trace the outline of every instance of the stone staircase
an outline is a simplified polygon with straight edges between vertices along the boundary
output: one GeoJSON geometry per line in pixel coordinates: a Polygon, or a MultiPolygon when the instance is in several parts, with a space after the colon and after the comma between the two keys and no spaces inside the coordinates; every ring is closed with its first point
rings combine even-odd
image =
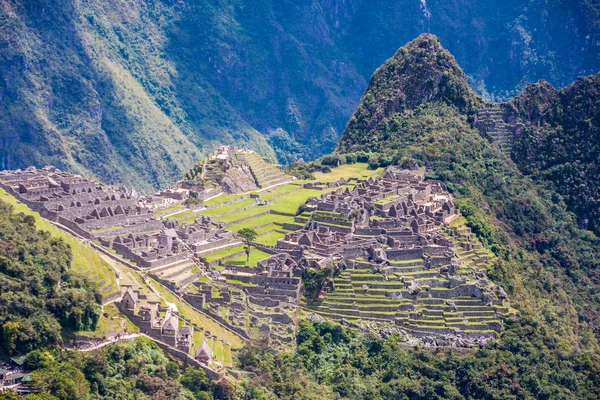
{"type": "Polygon", "coordinates": [[[511,152],[513,143],[515,130],[519,127],[520,123],[513,125],[504,121],[503,116],[503,110],[499,104],[493,104],[481,109],[477,113],[475,124],[479,130],[481,134],[497,146],[503,153],[508,154],[511,152]]]}

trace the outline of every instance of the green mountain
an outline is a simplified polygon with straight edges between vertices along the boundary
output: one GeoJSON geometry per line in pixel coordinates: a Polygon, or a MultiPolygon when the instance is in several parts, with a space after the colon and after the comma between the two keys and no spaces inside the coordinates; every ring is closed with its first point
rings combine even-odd
{"type": "MultiPolygon", "coordinates": [[[[466,76],[435,35],[422,35],[402,48],[376,71],[356,111],[348,123],[336,152],[311,163],[291,165],[288,170],[305,174],[324,171],[339,164],[368,161],[372,169],[393,164],[408,168],[426,166],[429,177],[443,181],[453,193],[469,227],[498,258],[488,266],[488,277],[505,288],[519,313],[517,318],[507,321],[505,331],[486,349],[461,353],[451,351],[403,348],[394,337],[383,339],[373,336],[356,334],[324,322],[301,322],[298,336],[298,351],[294,357],[272,355],[265,349],[247,347],[243,350],[242,365],[262,377],[261,381],[248,385],[256,391],[267,388],[281,398],[295,398],[288,394],[332,390],[327,398],[376,399],[502,399],[598,398],[600,355],[598,326],[600,305],[598,293],[600,251],[597,237],[589,231],[580,229],[566,202],[546,181],[524,175],[502,146],[492,142],[479,128],[480,111],[493,109],[468,87],[466,76]],[[291,384],[296,378],[302,382],[303,390],[291,384]],[[315,389],[313,379],[322,386],[315,389]]],[[[508,125],[512,122],[523,135],[533,118],[545,115],[544,109],[552,107],[553,89],[543,84],[513,101],[521,106],[503,105],[508,125]],[[515,109],[522,110],[520,126],[513,120],[515,109]]],[[[570,93],[574,96],[590,96],[590,87],[570,93]]],[[[593,96],[588,102],[578,101],[573,104],[595,104],[593,96]]],[[[580,81],[589,83],[595,78],[585,78],[580,81]]]]}
{"type": "Polygon", "coordinates": [[[173,181],[222,142],[250,146],[266,156],[285,165],[299,157],[310,159],[332,152],[373,71],[402,44],[423,32],[435,32],[460,61],[478,92],[504,98],[516,89],[544,77],[559,87],[598,68],[598,8],[589,0],[548,2],[538,0],[477,2],[458,0],[452,2],[337,0],[312,3],[293,0],[149,1],[6,0],[0,5],[0,167],[13,169],[30,165],[52,164],[113,183],[120,182],[148,191],[173,181]]]}
{"type": "MultiPolygon", "coordinates": [[[[465,77],[451,55],[441,47],[437,38],[430,35],[423,35],[401,49],[376,72],[355,113],[348,123],[339,145],[338,156],[347,160],[367,156],[373,166],[396,164],[409,166],[417,164],[428,166],[431,177],[444,181],[456,196],[473,229],[488,246],[505,260],[493,274],[523,303],[535,302],[538,307],[551,309],[562,308],[563,325],[559,328],[566,337],[591,329],[600,334],[594,324],[587,324],[600,318],[597,294],[600,250],[597,245],[597,239],[591,232],[579,229],[576,217],[571,213],[562,197],[541,181],[533,180],[523,174],[509,157],[480,134],[474,126],[475,111],[470,105],[483,104],[477,95],[468,88],[465,77]],[[419,97],[422,93],[438,93],[424,101],[406,105],[403,99],[419,97]],[[425,71],[413,76],[445,77],[431,81],[420,79],[410,80],[412,70],[425,71]],[[409,70],[403,83],[396,79],[401,70],[409,70]],[[445,72],[440,71],[439,58],[445,60],[445,72]]],[[[537,90],[529,89],[524,96],[514,101],[529,105],[530,115],[543,115],[546,101],[537,102],[536,96],[545,98],[548,91],[543,84],[537,90]]]]}
{"type": "Polygon", "coordinates": [[[507,119],[516,114],[523,122],[523,130],[515,136],[511,156],[521,171],[540,183],[547,184],[550,189],[560,194],[570,210],[577,214],[579,226],[600,233],[600,149],[600,74],[580,78],[572,84],[560,90],[554,89],[549,83],[542,81],[529,87],[525,91],[506,106],[507,119]]]}

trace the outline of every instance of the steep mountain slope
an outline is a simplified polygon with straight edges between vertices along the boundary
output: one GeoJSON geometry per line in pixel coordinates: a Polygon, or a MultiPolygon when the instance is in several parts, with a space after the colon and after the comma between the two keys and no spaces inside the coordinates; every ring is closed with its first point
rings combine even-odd
{"type": "Polygon", "coordinates": [[[338,150],[347,151],[358,145],[370,145],[366,148],[371,151],[382,151],[390,144],[386,126],[396,115],[400,115],[428,102],[432,102],[454,106],[460,113],[471,114],[483,103],[469,86],[465,75],[449,52],[442,48],[438,38],[432,35],[422,35],[398,50],[396,54],[375,72],[357,110],[350,119],[341,139],[338,150]]]}
{"type": "MultiPolygon", "coordinates": [[[[600,255],[596,237],[588,231],[579,230],[574,217],[566,211],[566,206],[559,196],[523,176],[514,163],[479,134],[472,126],[463,105],[478,101],[471,91],[466,90],[459,96],[439,95],[428,102],[411,109],[400,105],[406,96],[427,92],[446,93],[444,83],[432,89],[427,80],[407,81],[394,86],[397,97],[388,98],[377,95],[380,88],[385,94],[389,84],[380,76],[393,76],[397,65],[420,59],[419,53],[430,53],[428,71],[437,71],[436,58],[448,56],[435,37],[423,35],[402,49],[377,72],[346,129],[339,145],[340,157],[347,158],[370,156],[370,163],[377,165],[396,163],[409,166],[414,164],[427,165],[432,177],[444,181],[457,197],[461,209],[466,215],[470,225],[484,243],[504,260],[493,268],[492,276],[508,288],[524,313],[532,313],[530,317],[551,323],[557,334],[566,340],[578,342],[591,328],[600,336],[595,324],[599,317],[597,291],[600,280],[598,262],[600,255]],[[357,129],[360,121],[376,121],[357,129]],[[374,102],[372,98],[381,98],[385,101],[374,102]],[[386,113],[379,113],[392,103],[386,113]],[[552,321],[561,323],[555,326],[552,321]]],[[[451,62],[446,72],[449,81],[466,83],[464,76],[451,62]]]]}
{"type": "Polygon", "coordinates": [[[592,76],[580,78],[572,84],[560,90],[554,89],[550,84],[542,81],[529,87],[520,95],[507,105],[507,115],[518,115],[524,123],[521,132],[516,136],[511,156],[521,170],[535,180],[549,185],[551,189],[559,193],[572,211],[576,213],[581,227],[593,230],[596,234],[600,233],[600,149],[600,73],[592,76]]]}
{"type": "Polygon", "coordinates": [[[170,182],[220,143],[249,144],[265,156],[287,163],[299,157],[312,158],[332,151],[374,68],[401,44],[424,31],[436,32],[457,56],[481,91],[501,94],[545,76],[558,87],[598,66],[598,10],[588,0],[547,3],[539,0],[477,2],[458,0],[453,2],[340,0],[317,2],[240,0],[174,2],[163,0],[141,1],[7,0],[0,3],[0,136],[0,168],[12,168],[50,163],[95,176],[107,182],[121,181],[147,191],[170,182]]]}
{"type": "Polygon", "coordinates": [[[54,345],[61,341],[61,330],[72,331],[95,329],[100,315],[99,297],[95,284],[87,280],[84,275],[69,267],[73,264],[73,253],[71,247],[64,241],[36,228],[36,220],[33,216],[15,212],[12,206],[0,199],[0,305],[0,323],[2,334],[0,341],[0,355],[18,355],[42,347],[54,345]]]}

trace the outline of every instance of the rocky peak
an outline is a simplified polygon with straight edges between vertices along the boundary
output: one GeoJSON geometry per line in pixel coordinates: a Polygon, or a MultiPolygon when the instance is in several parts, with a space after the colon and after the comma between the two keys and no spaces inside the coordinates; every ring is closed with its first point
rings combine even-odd
{"type": "Polygon", "coordinates": [[[452,55],[442,47],[438,38],[430,34],[423,34],[401,48],[374,73],[356,111],[350,120],[345,130],[343,137],[354,136],[353,133],[364,132],[374,129],[383,121],[394,114],[413,109],[419,105],[431,102],[441,102],[455,106],[463,113],[471,114],[482,104],[481,100],[468,85],[466,76],[452,55]]]}
{"type": "Polygon", "coordinates": [[[508,103],[509,108],[513,109],[522,119],[529,121],[535,121],[541,123],[549,118],[548,112],[554,107],[558,98],[558,92],[551,84],[544,80],[541,80],[525,88],[522,93],[508,103]]]}

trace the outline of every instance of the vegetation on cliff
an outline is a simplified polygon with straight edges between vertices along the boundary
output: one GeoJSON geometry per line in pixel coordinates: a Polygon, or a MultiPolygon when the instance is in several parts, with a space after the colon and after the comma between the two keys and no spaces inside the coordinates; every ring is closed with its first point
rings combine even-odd
{"type": "Polygon", "coordinates": [[[18,354],[61,342],[61,328],[69,331],[94,330],[99,316],[99,296],[94,285],[81,275],[71,269],[72,255],[70,247],[61,239],[54,238],[47,232],[36,229],[34,216],[13,213],[12,206],[0,201],[0,325],[2,329],[0,340],[0,352],[6,354],[18,354]]]}
{"type": "Polygon", "coordinates": [[[480,92],[502,97],[542,77],[561,87],[579,75],[588,73],[598,66],[598,10],[590,0],[548,2],[537,0],[428,2],[387,0],[376,2],[365,0],[318,2],[256,0],[194,1],[41,0],[37,1],[5,0],[0,5],[0,123],[0,167],[12,169],[49,164],[96,177],[107,183],[120,182],[147,191],[172,183],[199,159],[220,143],[248,145],[264,155],[286,164],[300,157],[309,160],[333,150],[374,69],[403,43],[423,32],[435,32],[459,60],[480,92]]]}
{"type": "Polygon", "coordinates": [[[555,335],[534,319],[526,317],[511,324],[507,332],[489,348],[471,351],[463,353],[439,348],[434,351],[417,348],[404,348],[394,336],[385,339],[359,334],[333,323],[301,321],[298,334],[298,349],[295,355],[270,353],[267,348],[255,345],[242,349],[239,356],[241,366],[257,374],[257,378],[245,381],[237,390],[242,399],[310,399],[321,398],[332,399],[373,400],[392,399],[396,400],[465,399],[514,399],[527,398],[550,399],[593,399],[600,396],[600,360],[597,354],[585,351],[583,353],[560,350],[555,335]]]}
{"type": "MultiPolygon", "coordinates": [[[[65,352],[58,349],[38,350],[30,352],[25,359],[25,366],[32,371],[32,387],[42,393],[29,395],[26,400],[83,400],[92,399],[187,400],[205,400],[217,397],[226,400],[231,399],[231,389],[226,383],[216,384],[210,381],[202,370],[184,367],[171,361],[157,345],[146,339],[139,339],[134,342],[111,345],[106,348],[89,352],[65,352]]],[[[10,393],[0,394],[0,400],[16,400],[21,397],[10,393]]]]}
{"type": "Polygon", "coordinates": [[[523,131],[516,137],[511,156],[522,172],[561,196],[571,211],[577,213],[579,226],[600,234],[600,149],[600,74],[579,78],[576,82],[560,90],[556,90],[549,84],[543,81],[529,87],[519,96],[508,104],[509,111],[519,116],[523,122],[523,131]]]}

